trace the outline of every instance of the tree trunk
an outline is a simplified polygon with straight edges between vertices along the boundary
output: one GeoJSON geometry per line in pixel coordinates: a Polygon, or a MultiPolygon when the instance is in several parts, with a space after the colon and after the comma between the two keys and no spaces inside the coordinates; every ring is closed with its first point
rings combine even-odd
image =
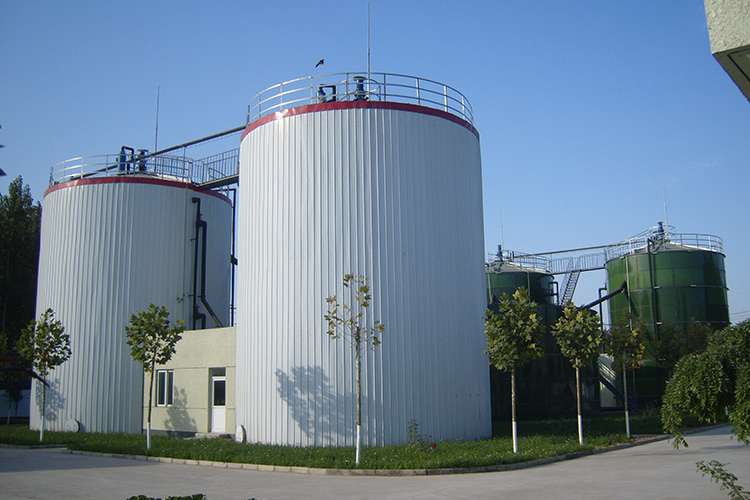
{"type": "Polygon", "coordinates": [[[578,431],[579,437],[579,443],[582,447],[584,443],[583,436],[583,431],[582,414],[581,403],[580,380],[580,368],[576,368],[576,386],[577,408],[578,431]]]}
{"type": "Polygon", "coordinates": [[[361,358],[360,345],[359,328],[358,326],[355,341],[356,378],[357,415],[356,430],[356,447],[355,464],[359,467],[361,454],[361,358]]]}
{"type": "Polygon", "coordinates": [[[152,402],[152,395],[154,382],[154,378],[155,358],[152,358],[150,374],[149,393],[148,405],[147,420],[146,438],[147,450],[150,450],[151,446],[150,433],[151,435],[151,424],[152,402]]]}
{"type": "Polygon", "coordinates": [[[43,440],[44,431],[45,423],[45,417],[46,409],[45,411],[46,399],[46,385],[42,382],[42,397],[41,420],[41,424],[39,438],[40,444],[43,440]]]}
{"type": "Polygon", "coordinates": [[[513,451],[514,453],[518,453],[517,421],[516,416],[516,371],[512,369],[511,374],[511,396],[512,418],[512,429],[513,451]]]}
{"type": "Polygon", "coordinates": [[[629,439],[631,438],[631,434],[629,416],[629,404],[628,400],[627,379],[627,372],[625,367],[625,363],[623,361],[623,382],[624,404],[626,427],[627,438],[629,439]]]}

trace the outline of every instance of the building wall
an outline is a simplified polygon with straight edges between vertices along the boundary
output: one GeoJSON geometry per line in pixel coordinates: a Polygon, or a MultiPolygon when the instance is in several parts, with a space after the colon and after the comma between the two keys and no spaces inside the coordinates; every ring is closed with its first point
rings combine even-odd
{"type": "Polygon", "coordinates": [[[727,73],[737,85],[749,101],[750,99],[750,3],[746,0],[705,0],[705,8],[711,48],[711,52],[727,73]]]}
{"type": "MultiPolygon", "coordinates": [[[[235,383],[236,331],[234,327],[186,331],[176,346],[176,352],[168,363],[158,366],[156,370],[174,370],[174,398],[173,405],[168,407],[159,407],[155,406],[156,396],[156,387],[154,387],[154,404],[152,408],[152,430],[182,433],[208,433],[211,429],[210,415],[211,411],[211,397],[210,392],[211,368],[226,368],[226,433],[231,434],[235,431],[235,383]]],[[[148,392],[144,391],[143,421],[145,426],[148,408],[148,392]]],[[[145,372],[144,387],[148,388],[150,374],[145,372]]]]}
{"type": "Polygon", "coordinates": [[[750,3],[745,0],[705,0],[705,6],[712,52],[717,53],[736,49],[743,46],[750,45],[750,3]]]}

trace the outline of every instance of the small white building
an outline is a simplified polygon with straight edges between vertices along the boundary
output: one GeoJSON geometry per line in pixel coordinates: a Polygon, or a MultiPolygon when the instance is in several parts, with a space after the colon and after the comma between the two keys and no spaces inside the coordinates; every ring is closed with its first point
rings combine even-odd
{"type": "MultiPolygon", "coordinates": [[[[155,367],[151,423],[154,431],[180,435],[211,434],[235,434],[235,389],[236,329],[231,327],[213,329],[185,331],[176,346],[176,352],[168,363],[155,367]]],[[[143,416],[144,428],[147,421],[149,372],[144,375],[144,401],[143,416]]]]}

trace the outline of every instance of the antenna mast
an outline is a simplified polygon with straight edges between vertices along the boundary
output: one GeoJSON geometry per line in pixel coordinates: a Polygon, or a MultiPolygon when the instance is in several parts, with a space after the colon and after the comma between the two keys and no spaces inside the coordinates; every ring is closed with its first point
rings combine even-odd
{"type": "Polygon", "coordinates": [[[156,112],[155,129],[155,133],[154,152],[158,151],[158,130],[159,108],[160,86],[158,86],[157,89],[157,95],[156,112]]]}
{"type": "Polygon", "coordinates": [[[667,203],[666,186],[664,182],[663,187],[664,205],[665,227],[666,235],[666,239],[669,240],[669,229],[668,218],[667,203]]]}
{"type": "Polygon", "coordinates": [[[503,248],[505,248],[504,237],[504,228],[502,212],[500,214],[501,235],[501,244],[503,248]]]}
{"type": "Polygon", "coordinates": [[[367,70],[368,86],[369,88],[370,72],[370,4],[368,1],[368,13],[367,20],[368,24],[367,31],[367,70]]]}

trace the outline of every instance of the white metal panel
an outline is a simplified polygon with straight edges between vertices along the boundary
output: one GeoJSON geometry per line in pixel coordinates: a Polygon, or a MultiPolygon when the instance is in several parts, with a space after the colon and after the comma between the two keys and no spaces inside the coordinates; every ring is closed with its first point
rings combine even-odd
{"type": "MultiPolygon", "coordinates": [[[[51,189],[44,198],[37,303],[38,314],[51,307],[70,335],[72,352],[70,360],[52,372],[48,397],[47,427],[59,431],[68,419],[77,419],[88,432],[140,432],[142,428],[143,380],[142,367],[132,361],[124,330],[132,314],[145,310],[152,303],[169,307],[170,320],[184,319],[189,329],[192,309],[193,241],[195,230],[195,208],[192,197],[201,197],[203,215],[214,232],[209,251],[208,291],[223,287],[224,292],[214,292],[212,307],[226,318],[228,314],[228,272],[218,270],[229,267],[229,241],[231,226],[231,208],[226,200],[169,183],[148,183],[142,179],[132,178],[123,181],[105,180],[70,182],[51,189]]],[[[39,409],[32,409],[31,427],[40,426],[39,409]]]]}
{"type": "Polygon", "coordinates": [[[484,275],[480,140],[469,128],[440,116],[401,109],[370,109],[364,108],[302,113],[272,120],[250,131],[241,143],[238,252],[239,260],[237,343],[237,423],[246,427],[249,441],[301,445],[352,445],[356,420],[353,350],[342,340],[332,342],[324,332],[325,297],[340,293],[343,276],[350,272],[370,276],[373,289],[371,320],[380,319],[386,328],[381,347],[367,353],[363,368],[363,442],[382,445],[407,441],[408,421],[417,420],[420,432],[439,440],[487,438],[491,432],[488,365],[483,332],[484,275]]]}

